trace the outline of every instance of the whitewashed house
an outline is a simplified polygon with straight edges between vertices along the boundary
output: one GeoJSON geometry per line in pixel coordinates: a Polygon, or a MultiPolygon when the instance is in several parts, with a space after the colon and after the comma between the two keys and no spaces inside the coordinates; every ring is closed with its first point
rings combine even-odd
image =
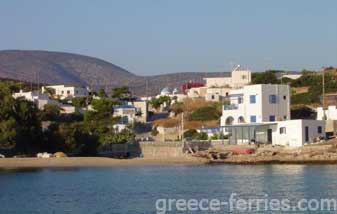
{"type": "Polygon", "coordinates": [[[230,105],[224,105],[222,113],[221,122],[221,126],[243,123],[254,123],[269,122],[286,120],[290,120],[290,110],[289,106],[290,102],[290,89],[288,85],[281,85],[262,84],[258,85],[249,85],[245,86],[241,89],[233,90],[229,92],[230,105]]]}
{"type": "Polygon", "coordinates": [[[231,72],[231,76],[229,77],[215,77],[203,78],[206,82],[206,87],[209,88],[240,88],[244,86],[249,84],[251,81],[251,71],[249,70],[240,70],[240,66],[239,66],[231,72]]]}
{"type": "Polygon", "coordinates": [[[228,77],[215,77],[203,78],[206,82],[205,89],[205,94],[204,96],[206,101],[220,101],[227,97],[231,89],[238,89],[243,87],[246,85],[250,84],[251,80],[251,71],[249,70],[241,70],[239,65],[237,68],[232,71],[230,76],[228,77]]]}
{"type": "Polygon", "coordinates": [[[133,106],[136,110],[137,113],[138,111],[138,116],[136,117],[136,121],[143,122],[147,122],[149,116],[148,111],[148,101],[138,100],[130,102],[129,101],[128,105],[133,106]]]}
{"type": "Polygon", "coordinates": [[[43,110],[45,105],[47,104],[54,105],[58,105],[58,102],[55,101],[50,99],[47,93],[42,93],[39,91],[34,91],[24,92],[21,90],[17,93],[15,93],[11,96],[16,99],[19,98],[23,98],[36,104],[39,109],[43,110]]]}
{"type": "Polygon", "coordinates": [[[328,106],[327,108],[319,107],[316,109],[317,113],[317,120],[337,120],[337,107],[335,106],[328,106]]]}
{"type": "Polygon", "coordinates": [[[66,99],[70,99],[75,97],[79,97],[88,96],[89,92],[89,91],[87,88],[75,86],[56,85],[52,85],[48,86],[43,86],[42,89],[42,93],[43,93],[47,92],[47,88],[49,88],[54,89],[55,93],[54,96],[55,98],[66,99]]]}
{"type": "Polygon", "coordinates": [[[324,121],[320,120],[289,120],[287,121],[283,121],[277,122],[276,126],[271,126],[272,130],[272,143],[275,145],[281,145],[286,146],[299,147],[305,144],[309,144],[318,141],[318,138],[325,138],[325,125],[324,121]]]}
{"type": "Polygon", "coordinates": [[[280,85],[263,84],[259,85],[253,85],[245,86],[241,89],[231,91],[229,95],[230,99],[230,105],[225,105],[223,109],[223,114],[221,118],[221,130],[230,136],[229,142],[235,144],[268,143],[275,145],[280,145],[296,147],[315,142],[320,138],[325,138],[325,125],[324,121],[318,120],[290,120],[290,89],[288,85],[280,85]]]}

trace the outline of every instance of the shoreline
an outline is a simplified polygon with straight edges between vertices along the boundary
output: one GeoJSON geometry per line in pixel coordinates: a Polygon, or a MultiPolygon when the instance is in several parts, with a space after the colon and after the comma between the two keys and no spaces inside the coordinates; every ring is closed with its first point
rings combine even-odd
{"type": "Polygon", "coordinates": [[[226,160],[210,160],[202,158],[189,157],[173,159],[156,159],[144,158],[122,159],[116,159],[101,157],[68,157],[64,158],[10,158],[0,159],[0,170],[5,169],[17,169],[40,168],[68,168],[91,167],[104,167],[127,166],[177,166],[181,165],[192,166],[203,166],[210,165],[208,166],[223,165],[243,165],[241,166],[250,165],[337,165],[337,160],[275,160],[256,160],[252,161],[244,160],[240,161],[226,160]]]}
{"type": "Polygon", "coordinates": [[[183,158],[157,159],[143,158],[121,159],[117,159],[102,157],[67,157],[65,158],[6,158],[0,159],[0,169],[19,168],[53,168],[88,167],[102,167],[125,166],[163,166],[186,165],[204,165],[210,161],[205,159],[199,158],[189,157],[183,158]]]}

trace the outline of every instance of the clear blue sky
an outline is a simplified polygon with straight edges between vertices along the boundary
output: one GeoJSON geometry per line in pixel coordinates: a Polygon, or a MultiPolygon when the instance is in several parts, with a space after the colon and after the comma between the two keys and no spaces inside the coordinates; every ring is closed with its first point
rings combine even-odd
{"type": "Polygon", "coordinates": [[[202,0],[102,0],[98,1],[90,0],[2,0],[0,4],[0,49],[38,49],[56,51],[72,52],[101,58],[121,66],[132,72],[145,75],[178,72],[209,72],[229,70],[230,66],[234,64],[239,64],[257,71],[273,68],[292,70],[317,69],[323,66],[337,66],[337,0],[281,0],[277,1],[265,0],[202,0]]]}

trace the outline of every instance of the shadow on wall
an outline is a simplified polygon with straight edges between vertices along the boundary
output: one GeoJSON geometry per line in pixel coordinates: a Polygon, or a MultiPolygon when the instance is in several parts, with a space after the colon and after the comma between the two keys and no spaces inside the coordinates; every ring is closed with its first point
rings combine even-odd
{"type": "Polygon", "coordinates": [[[131,158],[140,157],[142,153],[142,150],[140,145],[139,142],[130,142],[132,143],[116,144],[113,143],[109,144],[103,145],[98,148],[98,155],[103,157],[120,158],[131,158]]]}
{"type": "Polygon", "coordinates": [[[317,113],[312,109],[308,107],[304,106],[299,106],[301,107],[293,107],[291,110],[291,118],[292,120],[297,119],[313,119],[315,120],[317,116],[317,113]]]}

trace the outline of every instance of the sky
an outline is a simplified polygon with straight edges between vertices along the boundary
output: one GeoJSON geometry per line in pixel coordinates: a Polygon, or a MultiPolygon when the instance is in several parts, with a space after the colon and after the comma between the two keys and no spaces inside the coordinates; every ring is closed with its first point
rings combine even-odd
{"type": "Polygon", "coordinates": [[[260,0],[251,1],[247,0],[97,0],[1,0],[0,5],[0,50],[15,49],[24,49],[58,51],[82,54],[103,59],[120,66],[138,75],[149,75],[180,72],[220,72],[230,70],[234,65],[238,64],[253,71],[263,71],[267,69],[283,69],[288,70],[319,69],[323,66],[337,66],[337,0],[284,0],[280,1],[260,0]]]}

